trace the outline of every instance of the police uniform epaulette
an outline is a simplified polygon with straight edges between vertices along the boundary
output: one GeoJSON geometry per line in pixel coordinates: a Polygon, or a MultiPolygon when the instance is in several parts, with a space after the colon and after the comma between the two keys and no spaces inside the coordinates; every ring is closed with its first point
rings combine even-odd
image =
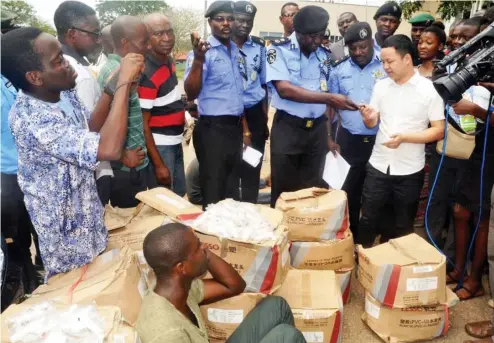
{"type": "Polygon", "coordinates": [[[252,41],[262,46],[265,46],[265,40],[259,37],[255,36],[251,36],[252,41]]]}
{"type": "Polygon", "coordinates": [[[350,56],[348,55],[338,60],[334,61],[331,62],[332,67],[335,67],[347,60],[350,56]]]}
{"type": "Polygon", "coordinates": [[[292,41],[288,38],[278,38],[276,39],[271,41],[271,45],[272,44],[276,46],[279,46],[284,45],[291,42],[292,41]]]}

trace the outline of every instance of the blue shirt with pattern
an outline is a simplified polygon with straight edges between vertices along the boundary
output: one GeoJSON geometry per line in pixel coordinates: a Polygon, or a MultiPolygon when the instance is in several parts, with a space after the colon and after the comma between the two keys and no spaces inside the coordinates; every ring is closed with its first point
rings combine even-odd
{"type": "Polygon", "coordinates": [[[17,160],[18,160],[16,147],[8,122],[8,116],[11,108],[15,100],[17,92],[13,85],[2,74],[1,79],[1,92],[2,94],[1,105],[1,160],[0,165],[1,169],[1,173],[8,174],[17,174],[17,160]]]}
{"type": "Polygon", "coordinates": [[[247,40],[244,44],[241,50],[245,55],[245,66],[241,69],[241,73],[244,80],[244,104],[246,108],[252,107],[265,98],[266,90],[262,86],[266,84],[266,47],[252,40],[251,35],[247,40]]]}
{"type": "MultiPolygon", "coordinates": [[[[363,69],[353,62],[351,57],[348,58],[334,69],[330,77],[329,92],[344,95],[357,104],[369,104],[374,87],[377,81],[388,77],[384,70],[381,62],[376,53],[370,63],[366,65],[363,69]]],[[[359,111],[339,110],[341,121],[341,125],[352,134],[357,135],[376,135],[378,130],[378,126],[370,129],[365,126],[359,111]]]]}
{"type": "MultiPolygon", "coordinates": [[[[231,115],[238,116],[242,115],[244,110],[243,95],[244,88],[239,66],[242,62],[244,55],[233,41],[230,41],[230,50],[212,35],[207,39],[211,47],[206,53],[203,65],[202,82],[202,88],[198,98],[198,111],[200,115],[212,116],[227,115],[231,115]]],[[[186,80],[190,72],[194,58],[194,52],[190,51],[187,57],[186,67],[184,75],[184,80],[186,80]]]]}
{"type": "MultiPolygon", "coordinates": [[[[326,92],[331,71],[330,60],[330,54],[325,49],[319,48],[310,54],[308,58],[301,52],[295,31],[289,38],[290,41],[278,46],[276,41],[270,45],[267,54],[267,82],[272,84],[273,81],[287,81],[296,86],[315,92],[326,92]]],[[[297,102],[281,98],[273,84],[273,93],[271,101],[271,105],[275,108],[301,118],[313,119],[321,117],[325,112],[326,108],[326,104],[313,104],[297,102]]]]}
{"type": "Polygon", "coordinates": [[[107,232],[103,220],[104,209],[98,197],[94,173],[97,166],[97,154],[100,137],[98,133],[89,131],[87,124],[90,115],[76,96],[75,89],[61,93],[60,103],[50,103],[42,101],[20,91],[10,113],[9,122],[18,150],[19,157],[18,180],[23,193],[26,206],[35,229],[38,234],[42,259],[47,273],[46,279],[58,273],[66,272],[89,263],[107,247],[107,232]]]}

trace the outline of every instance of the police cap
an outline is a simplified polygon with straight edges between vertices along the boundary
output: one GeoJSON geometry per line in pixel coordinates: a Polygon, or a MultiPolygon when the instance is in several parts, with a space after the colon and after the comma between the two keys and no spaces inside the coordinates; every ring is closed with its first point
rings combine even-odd
{"type": "Polygon", "coordinates": [[[257,11],[257,9],[254,5],[247,1],[238,1],[234,3],[234,13],[237,14],[245,14],[254,17],[257,11]]]}
{"type": "Polygon", "coordinates": [[[413,25],[426,26],[430,26],[435,20],[435,18],[431,15],[427,13],[420,13],[422,14],[418,14],[411,18],[408,22],[413,25]]]}
{"type": "Polygon", "coordinates": [[[210,18],[217,14],[218,13],[222,12],[227,13],[233,13],[234,5],[235,4],[231,1],[227,1],[219,0],[212,3],[211,4],[207,10],[205,14],[205,18],[210,18]]]}
{"type": "Polygon", "coordinates": [[[389,1],[382,5],[377,11],[373,18],[375,20],[376,20],[381,16],[392,16],[397,18],[400,19],[402,14],[402,10],[400,6],[397,2],[393,1],[389,1]]]}
{"type": "Polygon", "coordinates": [[[351,43],[368,39],[372,39],[372,31],[370,25],[366,22],[358,22],[354,24],[353,24],[349,27],[347,31],[344,35],[344,40],[347,45],[351,43]]]}
{"type": "Polygon", "coordinates": [[[295,31],[301,34],[310,34],[317,33],[325,31],[328,25],[329,18],[329,14],[325,9],[318,6],[309,5],[311,6],[306,6],[300,9],[298,13],[294,16],[293,22],[295,31]]]}

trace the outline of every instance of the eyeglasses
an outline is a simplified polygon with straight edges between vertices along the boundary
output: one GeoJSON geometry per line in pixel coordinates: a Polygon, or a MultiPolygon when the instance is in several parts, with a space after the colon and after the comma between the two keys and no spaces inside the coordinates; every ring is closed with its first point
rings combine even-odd
{"type": "Polygon", "coordinates": [[[93,36],[93,37],[97,39],[101,37],[102,34],[101,31],[95,31],[97,32],[90,31],[75,27],[71,27],[71,29],[72,29],[89,34],[93,36]]]}
{"type": "Polygon", "coordinates": [[[234,21],[234,17],[232,16],[224,17],[220,16],[218,17],[213,17],[212,20],[216,21],[214,22],[222,23],[226,21],[228,22],[232,22],[234,21]]]}
{"type": "Polygon", "coordinates": [[[289,17],[294,17],[297,13],[298,12],[294,12],[292,13],[286,13],[282,14],[282,17],[291,18],[289,17]]]}

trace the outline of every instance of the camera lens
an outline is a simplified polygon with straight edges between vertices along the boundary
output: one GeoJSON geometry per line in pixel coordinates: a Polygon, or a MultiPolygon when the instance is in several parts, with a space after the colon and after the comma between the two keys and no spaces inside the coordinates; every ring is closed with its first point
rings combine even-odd
{"type": "Polygon", "coordinates": [[[477,77],[476,79],[477,74],[476,69],[472,67],[468,68],[464,68],[456,73],[441,77],[433,82],[434,86],[436,90],[443,99],[447,102],[451,102],[456,103],[462,99],[462,95],[468,88],[476,83],[477,77]]]}

